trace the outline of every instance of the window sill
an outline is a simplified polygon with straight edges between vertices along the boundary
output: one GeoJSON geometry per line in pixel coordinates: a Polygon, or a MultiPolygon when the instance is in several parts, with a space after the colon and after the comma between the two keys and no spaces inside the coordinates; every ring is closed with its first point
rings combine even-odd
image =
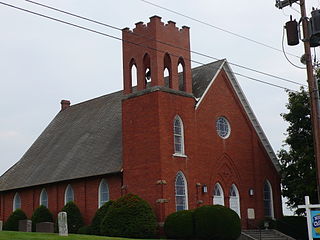
{"type": "Polygon", "coordinates": [[[173,157],[178,157],[187,158],[187,156],[183,154],[175,153],[174,152],[173,157]]]}

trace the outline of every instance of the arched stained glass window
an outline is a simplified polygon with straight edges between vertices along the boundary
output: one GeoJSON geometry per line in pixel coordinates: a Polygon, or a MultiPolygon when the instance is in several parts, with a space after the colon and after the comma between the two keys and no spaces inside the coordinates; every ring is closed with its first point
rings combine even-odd
{"type": "Polygon", "coordinates": [[[105,203],[109,201],[109,188],[107,183],[105,179],[102,179],[99,186],[99,200],[98,204],[99,208],[105,203]]]}
{"type": "Polygon", "coordinates": [[[267,179],[267,181],[265,181],[264,186],[263,196],[264,204],[264,213],[265,217],[269,217],[272,218],[274,217],[273,204],[273,199],[272,188],[270,183],[267,179]]]}
{"type": "Polygon", "coordinates": [[[179,171],[176,176],[175,182],[175,186],[176,204],[176,211],[185,210],[189,209],[188,208],[188,204],[187,189],[187,184],[186,179],[184,175],[181,171],[179,171]]]}
{"type": "Polygon", "coordinates": [[[71,201],[74,201],[74,192],[70,184],[69,184],[66,189],[65,192],[65,204],[66,204],[71,201]]]}
{"type": "Polygon", "coordinates": [[[216,205],[220,205],[224,206],[224,195],[223,190],[220,184],[218,183],[217,183],[214,188],[213,199],[213,204],[216,205]]]}
{"type": "Polygon", "coordinates": [[[14,195],[13,202],[13,211],[17,210],[15,209],[20,209],[21,207],[21,199],[19,193],[17,193],[14,195]]]}
{"type": "Polygon", "coordinates": [[[174,151],[177,155],[178,154],[184,155],[184,132],[182,119],[178,116],[176,116],[174,120],[174,151]]]}
{"type": "Polygon", "coordinates": [[[230,208],[236,212],[239,216],[240,218],[240,201],[239,192],[235,184],[232,184],[231,188],[230,189],[230,195],[229,204],[230,208]]]}
{"type": "Polygon", "coordinates": [[[42,205],[48,208],[48,195],[46,189],[42,189],[41,193],[40,194],[40,205],[42,205]]]}

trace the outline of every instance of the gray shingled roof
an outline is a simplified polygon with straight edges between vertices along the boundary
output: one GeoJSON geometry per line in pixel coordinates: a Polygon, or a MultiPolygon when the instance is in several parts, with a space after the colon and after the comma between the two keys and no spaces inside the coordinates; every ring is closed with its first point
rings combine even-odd
{"type": "Polygon", "coordinates": [[[119,172],[122,167],[122,151],[121,112],[121,105],[122,91],[110,94],[78,104],[74,105],[59,113],[19,161],[5,173],[0,177],[0,191],[6,190],[78,178],[97,175],[119,172]]]}
{"type": "MultiPolygon", "coordinates": [[[[0,177],[0,191],[50,183],[60,181],[120,172],[122,167],[122,142],[121,111],[121,101],[123,97],[122,90],[78,104],[71,106],[65,110],[58,113],[54,119],[19,161],[0,177]]],[[[225,61],[221,60],[192,69],[193,87],[193,94],[197,99],[201,97],[216,74],[225,61]]]]}

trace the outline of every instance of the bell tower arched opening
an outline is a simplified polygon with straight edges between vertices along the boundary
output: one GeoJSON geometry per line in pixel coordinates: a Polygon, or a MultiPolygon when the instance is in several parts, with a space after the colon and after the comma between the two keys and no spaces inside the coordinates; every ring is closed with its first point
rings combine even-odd
{"type": "Polygon", "coordinates": [[[124,93],[128,94],[132,93],[132,79],[130,70],[133,65],[129,62],[134,59],[137,70],[137,91],[143,90],[148,86],[166,86],[174,90],[184,91],[188,93],[192,93],[191,65],[190,60],[190,47],[189,28],[184,25],[181,29],[177,28],[175,22],[171,21],[164,23],[161,21],[161,17],[154,16],[150,18],[150,22],[146,24],[142,22],[138,22],[133,30],[126,28],[122,30],[123,47],[124,85],[124,93]],[[183,85],[179,81],[178,66],[181,64],[183,68],[183,85]],[[168,83],[166,83],[163,74],[164,69],[168,69],[169,75],[168,83]],[[179,58],[175,56],[181,56],[179,58]]]}

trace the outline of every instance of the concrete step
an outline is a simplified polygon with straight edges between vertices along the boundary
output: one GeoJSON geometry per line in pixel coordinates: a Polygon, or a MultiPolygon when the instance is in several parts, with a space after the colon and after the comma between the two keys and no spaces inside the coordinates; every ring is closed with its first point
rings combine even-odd
{"type": "Polygon", "coordinates": [[[247,236],[247,239],[256,240],[294,240],[294,239],[277,231],[272,229],[268,230],[259,230],[256,229],[252,230],[245,230],[241,231],[244,233],[243,235],[247,236]]]}

